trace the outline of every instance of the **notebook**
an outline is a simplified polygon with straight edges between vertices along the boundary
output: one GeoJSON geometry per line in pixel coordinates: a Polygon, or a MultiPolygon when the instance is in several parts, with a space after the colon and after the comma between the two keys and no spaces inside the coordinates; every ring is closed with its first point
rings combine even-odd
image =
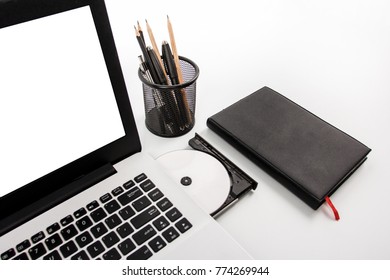
{"type": "Polygon", "coordinates": [[[141,151],[141,145],[115,46],[104,1],[100,0],[66,0],[8,1],[0,0],[0,7],[0,93],[0,117],[2,132],[0,143],[1,164],[0,201],[0,259],[221,259],[230,258],[245,259],[250,257],[243,248],[206,213],[197,206],[185,192],[168,177],[151,157],[141,151]]]}
{"type": "Polygon", "coordinates": [[[346,179],[365,161],[370,150],[367,146],[308,111],[279,93],[267,87],[264,87],[234,104],[210,117],[207,122],[208,126],[241,151],[305,202],[315,210],[335,192],[346,179]]]}

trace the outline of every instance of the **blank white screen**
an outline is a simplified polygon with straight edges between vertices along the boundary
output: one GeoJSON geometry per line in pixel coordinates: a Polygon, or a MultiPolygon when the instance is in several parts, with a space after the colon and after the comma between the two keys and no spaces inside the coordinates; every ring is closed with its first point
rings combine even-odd
{"type": "Polygon", "coordinates": [[[78,9],[5,28],[0,29],[0,120],[1,126],[0,149],[1,161],[0,197],[124,135],[124,131],[92,17],[88,6],[78,9]]]}

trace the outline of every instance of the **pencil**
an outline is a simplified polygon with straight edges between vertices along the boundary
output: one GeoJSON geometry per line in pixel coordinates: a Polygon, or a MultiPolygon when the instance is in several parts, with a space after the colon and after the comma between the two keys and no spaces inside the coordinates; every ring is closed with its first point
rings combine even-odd
{"type": "Polygon", "coordinates": [[[161,58],[161,54],[159,52],[154,36],[151,28],[147,20],[144,21],[146,21],[147,31],[149,35],[150,40],[154,51],[156,54],[160,65],[163,71],[165,77],[168,82],[169,80],[167,76],[163,62],[161,58]]]}
{"type": "Polygon", "coordinates": [[[178,55],[177,48],[173,31],[172,25],[168,15],[167,14],[168,29],[170,40],[171,45],[172,49],[172,53],[174,57],[174,59],[176,66],[178,74],[179,82],[182,83],[183,83],[183,78],[181,69],[178,55]]]}
{"type": "Polygon", "coordinates": [[[142,29],[140,25],[139,21],[137,21],[137,30],[139,33],[142,39],[142,40],[144,43],[145,45],[145,40],[142,29]]]}
{"type": "MultiPolygon", "coordinates": [[[[179,59],[176,44],[172,26],[171,22],[168,15],[167,16],[168,30],[173,54],[176,67],[179,81],[181,85],[184,81],[182,73],[179,59]]],[[[188,105],[186,93],[184,89],[181,89],[181,93],[182,95],[185,108],[186,109],[187,119],[190,123],[192,123],[192,119],[191,112],[188,105]]]]}

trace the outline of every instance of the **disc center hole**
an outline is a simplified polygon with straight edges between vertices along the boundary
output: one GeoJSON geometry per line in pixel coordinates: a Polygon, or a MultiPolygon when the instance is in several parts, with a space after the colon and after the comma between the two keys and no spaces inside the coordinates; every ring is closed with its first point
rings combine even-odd
{"type": "Polygon", "coordinates": [[[181,181],[180,181],[183,186],[187,186],[191,185],[192,181],[192,179],[190,177],[186,176],[182,178],[181,181]]]}

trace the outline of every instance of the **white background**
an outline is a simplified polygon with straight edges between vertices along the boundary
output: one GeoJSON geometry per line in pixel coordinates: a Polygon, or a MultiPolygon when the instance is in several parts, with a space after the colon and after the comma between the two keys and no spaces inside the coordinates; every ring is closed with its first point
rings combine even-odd
{"type": "Polygon", "coordinates": [[[256,180],[259,184],[258,189],[247,195],[218,219],[221,225],[234,236],[255,259],[390,259],[390,212],[388,179],[390,150],[389,145],[390,95],[390,2],[377,0],[355,1],[264,0],[252,1],[245,0],[237,1],[126,1],[106,0],[109,14],[144,151],[155,157],[172,150],[187,148],[187,142],[197,131],[256,180]],[[314,211],[208,129],[205,124],[208,117],[260,88],[266,85],[281,93],[332,124],[348,133],[373,149],[366,163],[331,197],[342,218],[338,223],[334,221],[330,209],[325,205],[314,211]],[[176,139],[167,139],[155,136],[145,128],[142,89],[137,74],[138,65],[137,56],[141,53],[134,35],[133,26],[138,19],[146,31],[144,19],[148,19],[154,31],[157,42],[170,39],[165,25],[167,13],[171,18],[176,37],[179,53],[195,61],[199,66],[201,71],[197,86],[196,126],[190,133],[176,139]]]}
{"type": "Polygon", "coordinates": [[[388,182],[390,150],[389,146],[390,96],[390,2],[377,0],[357,1],[262,0],[258,1],[128,1],[107,0],[109,14],[144,151],[156,157],[168,151],[186,148],[189,139],[198,132],[256,180],[259,185],[256,191],[248,195],[217,219],[243,246],[255,259],[390,259],[390,190],[388,182]],[[269,86],[364,143],[373,150],[364,164],[331,198],[339,211],[342,220],[335,222],[329,208],[325,205],[314,211],[208,129],[205,124],[208,117],[264,86],[269,86]],[[170,17],[175,33],[179,54],[194,60],[200,68],[197,92],[196,125],[190,133],[176,139],[167,139],[155,136],[145,128],[141,82],[137,75],[139,48],[135,38],[133,25],[139,20],[146,33],[145,18],[150,23],[158,43],[169,39],[166,24],[166,14],[170,17]]]}

